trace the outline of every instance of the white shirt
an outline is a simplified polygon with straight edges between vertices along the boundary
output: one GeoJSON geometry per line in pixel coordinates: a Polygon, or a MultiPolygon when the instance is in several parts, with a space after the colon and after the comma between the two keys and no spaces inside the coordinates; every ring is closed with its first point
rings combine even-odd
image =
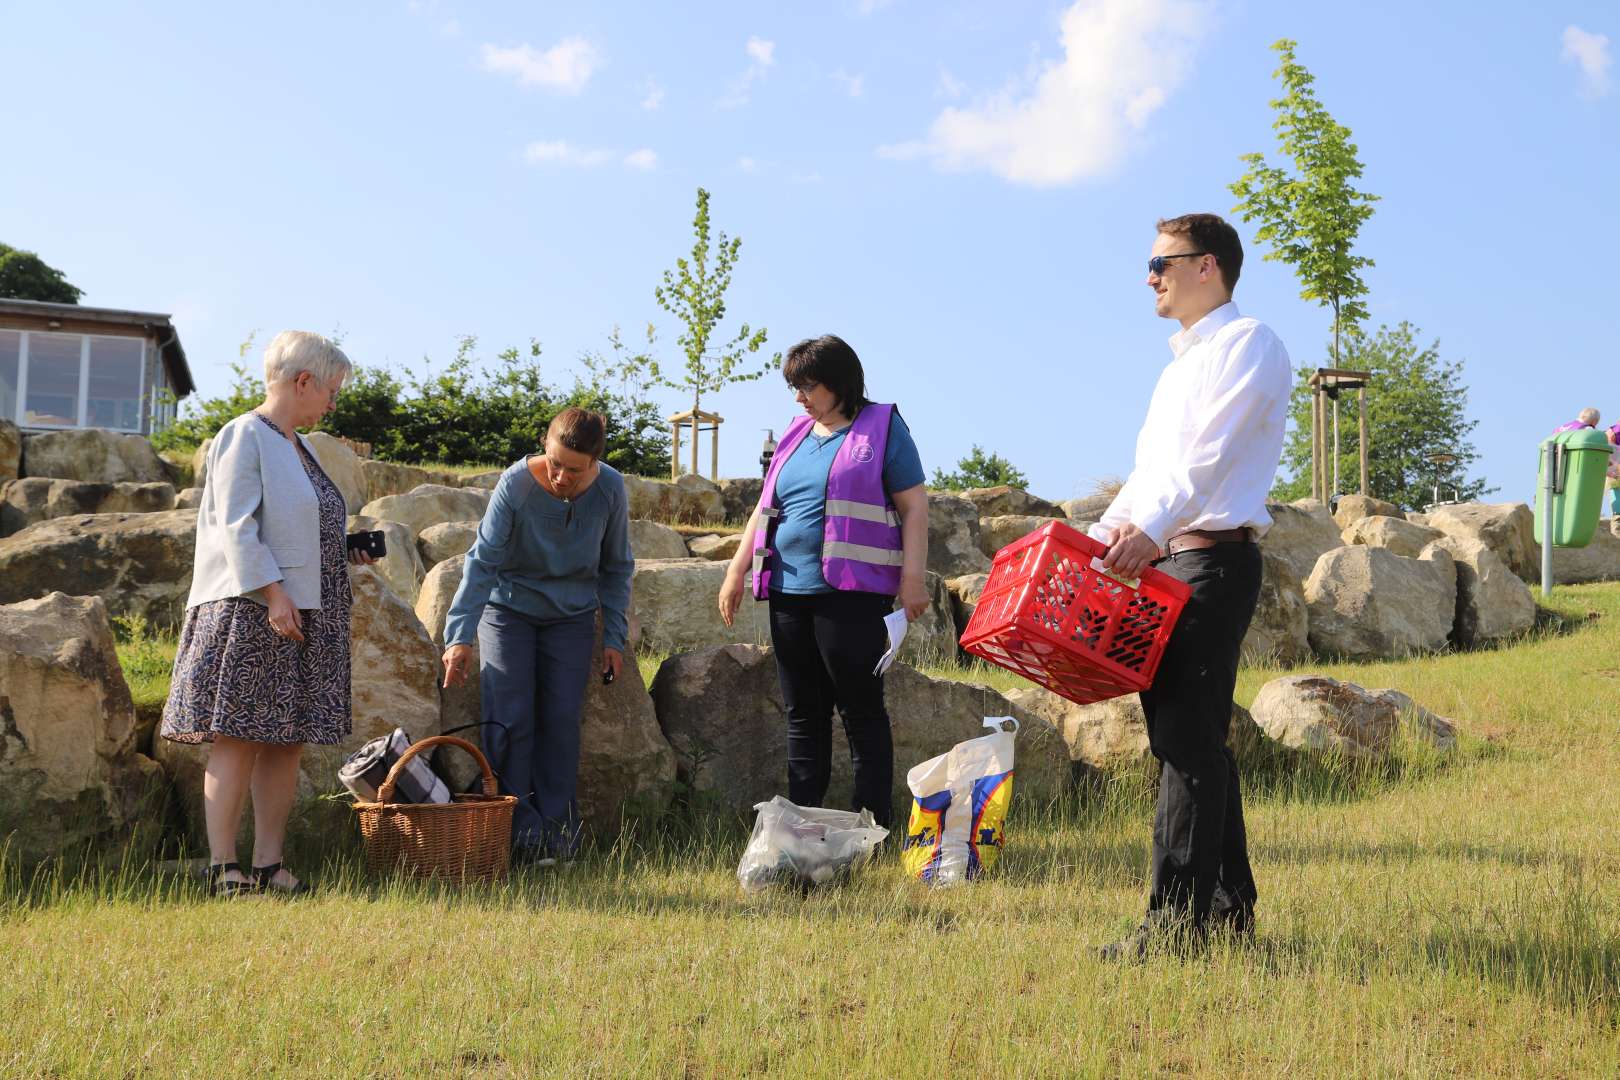
{"type": "Polygon", "coordinates": [[[1169,537],[1194,529],[1221,530],[1248,526],[1261,536],[1272,523],[1265,504],[1280,461],[1292,378],[1290,361],[1284,345],[1269,327],[1240,313],[1230,301],[1168,339],[1174,358],[1161,373],[1137,442],[1135,468],[1091,534],[1106,543],[1110,531],[1130,521],[1162,548],[1169,537]]]}

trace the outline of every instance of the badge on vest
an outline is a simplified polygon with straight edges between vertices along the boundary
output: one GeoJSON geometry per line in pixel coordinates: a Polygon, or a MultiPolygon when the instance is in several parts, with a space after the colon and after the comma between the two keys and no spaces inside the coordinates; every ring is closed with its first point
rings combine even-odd
{"type": "Polygon", "coordinates": [[[851,447],[851,456],[855,462],[866,463],[874,459],[874,450],[869,442],[863,441],[851,447]]]}

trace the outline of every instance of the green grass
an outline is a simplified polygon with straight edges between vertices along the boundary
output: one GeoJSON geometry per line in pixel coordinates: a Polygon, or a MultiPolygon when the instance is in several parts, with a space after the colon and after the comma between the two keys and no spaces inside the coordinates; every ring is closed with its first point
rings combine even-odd
{"type": "MultiPolygon", "coordinates": [[[[1118,970],[1093,960],[1088,946],[1125,932],[1142,905],[1151,801],[1141,777],[1123,777],[1085,800],[1052,807],[1015,799],[1005,859],[988,880],[934,893],[904,878],[891,851],[841,888],[740,899],[734,876],[746,824],[689,810],[649,824],[564,871],[522,873],[500,886],[459,891],[364,879],[345,823],[314,844],[305,825],[303,864],[325,887],[309,902],[210,902],[182,875],[160,873],[141,859],[0,869],[0,1016],[0,1076],[509,1076],[962,1075],[1615,1076],[1620,1066],[1620,847],[1614,834],[1620,585],[1559,589],[1552,606],[1568,623],[1499,650],[1391,663],[1311,667],[1373,686],[1395,685],[1459,724],[1463,748],[1447,761],[1407,748],[1389,765],[1368,770],[1279,759],[1250,776],[1246,819],[1262,899],[1256,945],[1118,970]]],[[[1272,672],[1245,672],[1239,695],[1245,703],[1272,672]]]]}

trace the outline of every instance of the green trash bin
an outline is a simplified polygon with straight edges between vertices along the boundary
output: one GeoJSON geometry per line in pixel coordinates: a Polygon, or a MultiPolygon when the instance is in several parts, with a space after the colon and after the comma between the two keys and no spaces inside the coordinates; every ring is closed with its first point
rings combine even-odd
{"type": "MultiPolygon", "coordinates": [[[[1544,440],[1541,445],[1560,444],[1563,448],[1560,470],[1561,489],[1553,497],[1553,545],[1559,547],[1585,547],[1594,536],[1602,508],[1607,470],[1612,448],[1602,431],[1586,428],[1561,433],[1544,440]]],[[[1535,493],[1534,537],[1538,544],[1543,542],[1543,508],[1546,454],[1542,453],[1535,493]]]]}

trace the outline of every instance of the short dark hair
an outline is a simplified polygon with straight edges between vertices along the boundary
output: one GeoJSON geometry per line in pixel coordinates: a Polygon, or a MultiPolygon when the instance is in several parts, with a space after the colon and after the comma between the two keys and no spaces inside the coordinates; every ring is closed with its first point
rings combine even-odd
{"type": "Polygon", "coordinates": [[[1244,252],[1236,229],[1218,215],[1207,213],[1194,213],[1159,220],[1156,227],[1159,233],[1186,238],[1198,250],[1209,253],[1215,257],[1225,286],[1229,294],[1233,292],[1240,276],[1244,252]]]}
{"type": "Polygon", "coordinates": [[[594,459],[600,459],[605,450],[605,438],[606,422],[602,414],[579,407],[569,407],[557,414],[550,423],[547,430],[547,438],[555,437],[565,447],[576,452],[585,454],[594,459]]]}
{"type": "Polygon", "coordinates": [[[838,411],[852,418],[870,401],[866,396],[863,368],[855,350],[840,338],[831,334],[801,341],[789,349],[784,360],[782,371],[785,381],[795,389],[813,383],[819,383],[835,395],[838,411]]]}

